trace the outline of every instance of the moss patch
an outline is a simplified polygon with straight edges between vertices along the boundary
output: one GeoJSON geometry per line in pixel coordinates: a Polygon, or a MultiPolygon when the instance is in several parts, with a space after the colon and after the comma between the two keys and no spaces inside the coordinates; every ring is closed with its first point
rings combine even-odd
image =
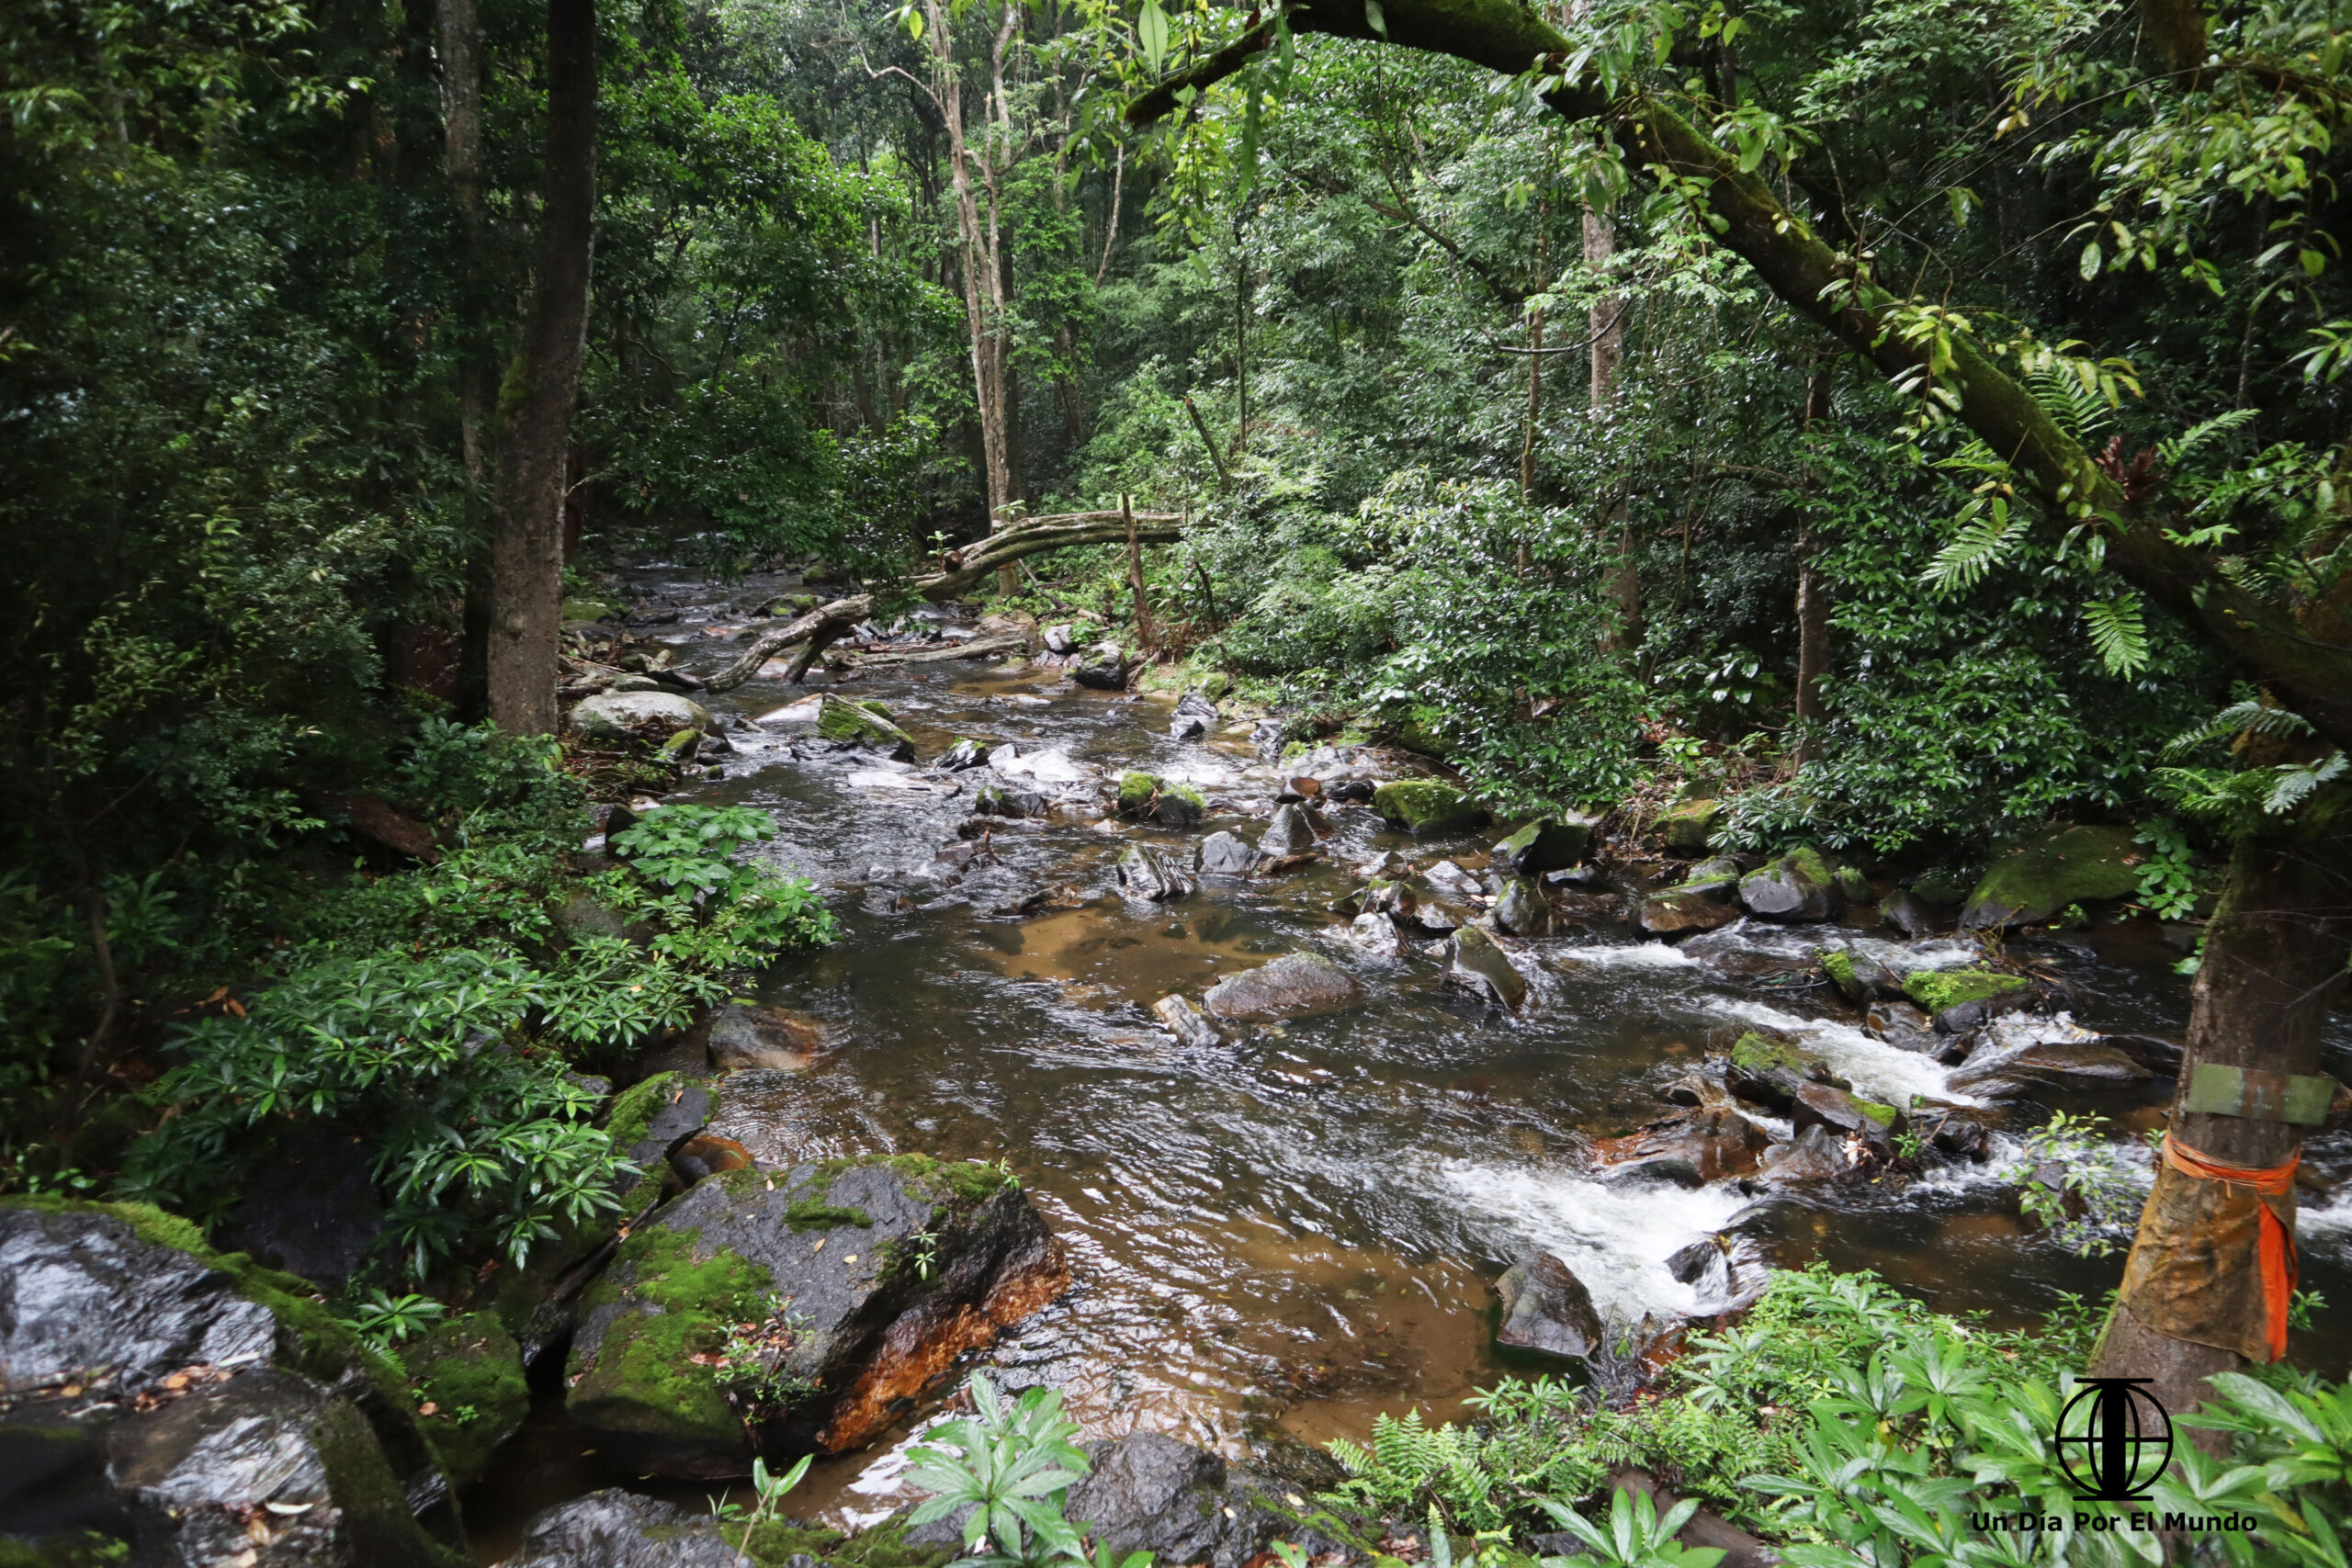
{"type": "Polygon", "coordinates": [[[1849,987],[1858,984],[1850,953],[1842,949],[1824,950],[1821,955],[1821,965],[1825,974],[1841,987],[1849,987]]]}
{"type": "Polygon", "coordinates": [[[869,1229],[874,1225],[871,1217],[864,1209],[829,1204],[811,1200],[801,1200],[791,1203],[786,1210],[787,1224],[795,1231],[831,1230],[850,1226],[869,1229]]]}
{"type": "Polygon", "coordinates": [[[948,1547],[920,1548],[910,1546],[905,1540],[908,1526],[902,1515],[854,1535],[784,1518],[763,1521],[747,1542],[742,1524],[721,1524],[722,1537],[762,1568],[781,1568],[797,1554],[846,1568],[938,1568],[959,1554],[948,1547]]]}
{"type": "Polygon", "coordinates": [[[1792,1043],[1771,1040],[1753,1031],[1742,1034],[1731,1048],[1731,1058],[1736,1065],[1752,1071],[1766,1071],[1778,1068],[1797,1069],[1805,1065],[1805,1059],[1792,1043]]]}
{"type": "Polygon", "coordinates": [[[454,1483],[463,1486],[480,1478],[495,1449],[519,1426],[528,1411],[529,1394],[517,1344],[490,1313],[476,1313],[444,1323],[404,1357],[419,1403],[419,1421],[454,1483]]]}
{"type": "Polygon", "coordinates": [[[2028,982],[2023,977],[1984,969],[1960,969],[1938,971],[1916,971],[1905,976],[1903,987],[1905,996],[1931,1015],[1971,1002],[1980,1001],[2027,987],[2028,982]]]}
{"type": "Polygon", "coordinates": [[[1722,811],[1722,803],[1713,799],[1697,799],[1670,807],[1657,818],[1657,826],[1668,848],[1689,852],[1704,851],[1722,811]]]}
{"type": "Polygon", "coordinates": [[[1818,850],[1811,846],[1799,846],[1783,856],[1783,863],[1804,880],[1818,886],[1829,886],[1835,884],[1835,874],[1818,850]]]}
{"type": "MultiPolygon", "coordinates": [[[[626,1267],[636,1299],[653,1312],[623,1312],[607,1323],[592,1367],[582,1368],[568,1399],[576,1406],[597,1406],[594,1426],[644,1433],[684,1432],[705,1440],[727,1440],[740,1429],[740,1420],[719,1388],[715,1369],[694,1363],[693,1356],[716,1354],[725,1345],[727,1325],[746,1304],[762,1301],[772,1281],[766,1269],[721,1247],[707,1258],[698,1256],[699,1229],[678,1231],[654,1225],[632,1235],[615,1267],[626,1267]]],[[[620,1288],[610,1272],[582,1297],[587,1311],[620,1302],[620,1288]]]]}
{"type": "Polygon", "coordinates": [[[1882,1127],[1890,1127],[1899,1114],[1896,1107],[1853,1097],[1851,1102],[1861,1114],[1882,1127]]]}
{"type": "Polygon", "coordinates": [[[1485,819],[1485,810],[1457,787],[1434,780],[1401,780],[1381,784],[1374,795],[1373,806],[1390,825],[1416,834],[1434,833],[1467,829],[1485,819]]]}
{"type": "Polygon", "coordinates": [[[1962,924],[1971,927],[2036,922],[2049,919],[2071,904],[2129,897],[2139,889],[2141,854],[2129,827],[2075,827],[2043,833],[1994,863],[1971,895],[1962,924]]]}

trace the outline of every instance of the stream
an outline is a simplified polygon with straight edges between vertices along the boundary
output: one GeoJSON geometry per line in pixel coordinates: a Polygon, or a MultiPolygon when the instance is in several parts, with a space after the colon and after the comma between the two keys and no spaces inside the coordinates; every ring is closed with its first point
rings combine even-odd
{"type": "MultiPolygon", "coordinates": [[[[1362,1438],[1379,1411],[1456,1417],[1465,1394],[1508,1371],[1491,1348],[1491,1283],[1516,1253],[1537,1245],[1565,1259],[1611,1319],[1688,1314],[1701,1305],[1664,1261],[1696,1235],[1736,1224],[1780,1264],[1872,1268],[1937,1308],[2012,1326],[2120,1279],[2122,1256],[2082,1260],[2023,1229],[2001,1170],[2035,1119],[2029,1105],[1986,1111],[1996,1152],[1986,1165],[1946,1164],[1901,1187],[1743,1192],[1595,1180],[1589,1142],[1656,1116],[1667,1080],[1746,1027],[1792,1032],[1871,1100],[1948,1099],[1946,1067],[1868,1036],[1832,990],[1775,988],[1751,971],[1798,967],[1827,939],[1920,968],[1971,961],[1970,942],[1900,942],[1887,931],[1742,924],[1708,940],[1758,962],[1702,962],[1625,926],[1513,944],[1532,999],[1511,1018],[1441,986],[1442,962],[1417,955],[1384,969],[1335,940],[1351,864],[1395,849],[1419,868],[1446,856],[1476,872],[1499,829],[1417,843],[1360,807],[1333,810],[1317,864],[1285,877],[1219,882],[1166,906],[1123,900],[1112,866],[1132,840],[1183,851],[1221,826],[1256,834],[1283,780],[1229,714],[1200,742],[1169,738],[1171,698],[1082,690],[1060,668],[968,661],[865,671],[840,689],[886,705],[928,760],[967,735],[1018,748],[1001,783],[1073,797],[1131,766],[1196,785],[1212,804],[1207,821],[1182,831],[1103,821],[1007,822],[990,836],[996,862],[943,886],[927,872],[989,771],[938,776],[864,752],[795,755],[809,732],[741,723],[838,682],[820,671],[804,689],[767,678],[701,701],[727,719],[735,752],[674,798],[763,807],[781,830],[761,853],[823,887],[842,927],[836,944],[763,976],[756,998],[820,1019],[830,1038],[806,1071],[735,1074],[713,1131],[741,1140],[763,1165],[880,1151],[1010,1161],[1069,1249],[1073,1288],[977,1358],[1005,1386],[1055,1385],[1091,1438],[1153,1428],[1242,1456],[1272,1438],[1362,1438]],[[1157,1026],[1151,1003],[1301,948],[1340,959],[1371,987],[1364,1006],[1188,1047],[1157,1026]]],[[[523,1519],[568,1495],[623,1483],[698,1506],[714,1487],[607,1474],[549,1392],[466,1506],[481,1562],[511,1552],[523,1519]]],[[[2072,985],[2075,1018],[2093,1030],[2179,1036],[2189,987],[2146,921],[2034,943],[2031,957],[2072,985]]],[[[684,668],[709,673],[741,647],[711,632],[756,625],[736,610],[794,581],[765,576],[723,589],[654,567],[632,575],[640,612],[679,610],[677,623],[635,629],[677,645],[684,668]]],[[[2334,1193],[2302,1192],[2303,1284],[2352,1309],[2352,1149],[2339,1134],[2306,1156],[2334,1193]]],[[[903,1504],[904,1448],[929,1411],[866,1451],[820,1462],[788,1509],[865,1524],[903,1504]]],[[[2048,1102],[2103,1113],[2132,1137],[2157,1124],[2174,1084],[2163,1077],[2139,1089],[2048,1102]]],[[[2340,1315],[2298,1343],[2297,1359],[2341,1374],[2348,1348],[2340,1315]]],[[[693,1034],[650,1051],[638,1070],[707,1069],[693,1034]]],[[[2352,1029],[2332,1019],[2329,1070],[2345,1075],[2352,1029]]]]}

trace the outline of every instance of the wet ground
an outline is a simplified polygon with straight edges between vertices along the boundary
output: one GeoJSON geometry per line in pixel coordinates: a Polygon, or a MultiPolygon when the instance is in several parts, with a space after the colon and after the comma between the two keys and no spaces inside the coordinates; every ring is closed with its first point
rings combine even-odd
{"type": "MultiPolygon", "coordinates": [[[[1182,851],[1220,826],[1255,836],[1283,772],[1261,762],[1242,722],[1188,743],[1167,737],[1170,699],[1084,691],[1060,669],[945,663],[863,673],[839,689],[886,703],[928,759],[967,735],[1018,749],[1001,781],[1078,802],[1128,766],[1195,784],[1211,801],[1209,820],[1183,832],[1074,818],[1006,826],[990,836],[995,863],[945,885],[931,868],[989,772],[942,778],[862,754],[796,755],[797,729],[730,728],[737,753],[682,797],[765,807],[782,830],[763,853],[825,887],[843,928],[837,944],[764,976],[758,998],[823,1020],[831,1041],[807,1071],[732,1077],[720,1127],[767,1163],[888,1150],[1010,1161],[1069,1247],[1074,1288],[981,1358],[1009,1385],[1055,1384],[1091,1437],[1156,1428],[1240,1454],[1269,1438],[1363,1436],[1375,1413],[1418,1405],[1438,1419],[1501,1371],[1489,1345],[1490,1280],[1530,1245],[1558,1253],[1618,1318],[1693,1308],[1663,1260],[1696,1234],[1739,1223],[1781,1262],[1874,1268],[1940,1309],[2024,1324],[2070,1292],[2101,1293],[2120,1277],[2121,1257],[2081,1260],[2022,1229],[1998,1166],[1955,1168],[1903,1187],[1757,1201],[1734,1190],[1612,1185],[1592,1178],[1589,1142],[1646,1120],[1671,1069],[1746,1026],[1793,1031],[1871,1099],[1945,1098],[1945,1068],[1866,1036],[1829,993],[1790,989],[1618,929],[1517,945],[1535,996],[1521,1017],[1493,1014],[1442,986],[1433,958],[1385,968],[1351,953],[1331,901],[1357,885],[1346,868],[1384,850],[1476,865],[1494,832],[1417,844],[1362,808],[1335,811],[1318,865],[1286,878],[1216,883],[1165,907],[1123,900],[1112,865],[1131,840],[1182,851]],[[1152,1002],[1302,947],[1350,962],[1370,988],[1361,1009],[1253,1031],[1219,1048],[1184,1047],[1155,1024],[1152,1002]],[[993,914],[1045,895],[1042,913],[993,914]]],[[[2189,984],[2145,927],[2107,927],[2031,953],[2075,988],[2077,1019],[2101,1030],[2179,1035],[2189,984]]],[[[503,1553],[529,1512],[594,1486],[637,1482],[605,1474],[550,1403],[469,1506],[485,1562],[503,1553]]],[[[857,1521],[893,1506],[902,1441],[820,1466],[793,1507],[857,1521]]],[[[739,647],[705,630],[743,625],[710,590],[649,571],[637,586],[686,614],[656,634],[678,643],[687,669],[717,670],[739,647]]],[[[2352,1308],[2352,1201],[2304,1197],[2305,1284],[2352,1308]]],[[[1867,946],[1890,933],[1747,926],[1733,943],[1800,961],[1826,935],[1867,946]]],[[[2144,1129],[2172,1088],[2166,1081],[2067,1104],[2144,1129]]],[[[809,691],[759,679],[707,705],[747,720],[809,691]]],[[[1973,949],[1951,940],[1906,948],[1904,966],[1965,962],[1973,949]]],[[[2303,1359],[2341,1367],[2349,1337],[2339,1329],[2315,1337],[2303,1359]]],[[[691,1041],[643,1065],[701,1067],[691,1041]]],[[[697,1503],[709,1487],[647,1488],[697,1503]]],[[[2034,1120],[2011,1111],[2002,1148],[2034,1120]]]]}

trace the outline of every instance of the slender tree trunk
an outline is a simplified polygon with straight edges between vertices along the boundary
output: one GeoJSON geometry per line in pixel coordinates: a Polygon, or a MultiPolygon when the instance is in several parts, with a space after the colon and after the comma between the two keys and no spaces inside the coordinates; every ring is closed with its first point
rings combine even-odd
{"type": "MultiPolygon", "coordinates": [[[[2207,1114],[2182,1110],[2201,1064],[2285,1077],[2319,1073],[2319,1024],[2344,987],[2352,943],[2352,792],[2336,788],[2307,803],[2291,828],[2246,839],[2234,850],[2225,889],[2207,931],[2169,1134],[2172,1140],[2221,1165],[2256,1170],[2281,1166],[2300,1156],[2305,1127],[2264,1116],[2207,1114]]],[[[2152,1379],[2152,1392],[2174,1416],[2197,1408],[2206,1397],[2205,1378],[2271,1358],[2262,1280],[2255,1265],[2262,1216],[2249,1188],[2165,1169],[2143,1212],[2119,1298],[2093,1362],[2093,1375],[2152,1379]]],[[[2293,1187],[2289,1182],[2283,1202],[2291,1222],[2293,1187]]]]}
{"type": "Polygon", "coordinates": [[[1126,530],[1129,577],[1134,602],[1136,625],[1140,649],[1148,656],[1153,651],[1156,638],[1148,600],[1140,554],[1139,541],[1132,508],[1132,498],[1123,492],[1121,499],[1121,509],[1126,530]]]}
{"type": "Polygon", "coordinates": [[[1237,461],[1246,453],[1250,424],[1249,378],[1247,354],[1247,332],[1251,280],[1243,243],[1243,217],[1237,212],[1234,232],[1237,270],[1235,322],[1235,370],[1238,404],[1236,427],[1229,451],[1229,459],[1237,461]]]}
{"type": "Polygon", "coordinates": [[[494,723],[514,734],[552,734],[558,722],[555,691],[560,627],[561,543],[571,422],[584,353],[591,274],[596,143],[595,0],[548,0],[548,118],[537,264],[529,315],[499,404],[497,509],[492,553],[493,609],[488,663],[489,712],[494,723]]]}
{"type": "MultiPolygon", "coordinates": [[[[481,34],[476,0],[438,0],[436,38],[444,120],[445,173],[464,228],[464,251],[453,325],[462,461],[477,508],[487,477],[498,371],[487,328],[487,226],[481,138],[481,34]]],[[[484,709],[492,596],[490,548],[486,540],[469,553],[461,614],[458,689],[461,707],[477,717],[484,709]]]]}
{"type": "Polygon", "coordinates": [[[1120,223],[1124,173],[1124,141],[1114,151],[1114,176],[1110,199],[1103,246],[1094,279],[1097,288],[1102,285],[1115,245],[1120,223]]]}
{"type": "MultiPolygon", "coordinates": [[[[1598,423],[1612,418],[1623,351],[1623,299],[1611,293],[1596,299],[1589,311],[1589,393],[1591,415],[1598,423]]],[[[1624,500],[1613,502],[1608,521],[1614,524],[1621,562],[1611,574],[1610,592],[1619,615],[1616,629],[1604,644],[1604,651],[1632,653],[1642,641],[1642,607],[1638,572],[1631,555],[1630,523],[1624,500]]],[[[1582,220],[1582,252],[1588,272],[1598,276],[1615,254],[1613,213],[1607,208],[1587,208],[1582,220]]]]}
{"type": "MultiPolygon", "coordinates": [[[[1820,544],[1809,519],[1801,525],[1795,547],[1799,562],[1796,614],[1799,639],[1795,715],[1801,728],[1800,761],[1812,761],[1818,743],[1814,728],[1826,718],[1823,687],[1829,663],[1829,621],[1832,606],[1827,582],[1815,563],[1820,544]]],[[[1815,424],[1827,418],[1831,362],[1818,362],[1807,383],[1802,425],[1808,441],[1815,424]]]]}

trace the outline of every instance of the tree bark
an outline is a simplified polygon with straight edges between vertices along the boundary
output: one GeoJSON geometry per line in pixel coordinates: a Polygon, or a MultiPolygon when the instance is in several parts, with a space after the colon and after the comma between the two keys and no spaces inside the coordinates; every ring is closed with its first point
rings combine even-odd
{"type": "MultiPolygon", "coordinates": [[[[1799,563],[1796,610],[1799,648],[1794,714],[1800,728],[1799,761],[1814,761],[1818,748],[1817,728],[1826,719],[1823,683],[1828,671],[1831,600],[1827,583],[1815,563],[1820,543],[1809,519],[1801,525],[1795,547],[1799,563]]],[[[1801,422],[1807,443],[1816,423],[1828,417],[1830,366],[1822,362],[1808,378],[1801,422]]]]}
{"type": "Polygon", "coordinates": [[[537,265],[529,316],[500,400],[496,518],[492,554],[493,612],[489,649],[488,692],[491,718],[502,728],[515,734],[548,734],[556,729],[563,524],[571,427],[584,353],[591,276],[596,146],[596,13],[594,0],[548,0],[548,114],[537,265]]]}
{"type": "MultiPolygon", "coordinates": [[[[2211,921],[2193,991],[2189,1027],[2169,1134],[2223,1165],[2256,1168],[2274,1167],[2299,1154],[2304,1129],[2282,1121],[2185,1112],[2179,1109],[2199,1063],[2211,1063],[2288,1075],[2319,1073],[2319,1025],[2346,985],[2347,956],[2352,956],[2352,792],[2339,788],[2307,802],[2290,827],[2246,838],[2234,850],[2225,889],[2211,921]]],[[[2160,1184],[2143,1216],[2120,1296],[2094,1359],[2091,1375],[2152,1378],[2154,1396],[2174,1415],[2194,1409],[2204,1400],[2206,1377],[2247,1364],[2240,1349],[2167,1331],[2196,1314],[2177,1298],[2211,1276],[2215,1260],[2206,1235],[2186,1224],[2160,1184]]],[[[2236,1295],[2259,1282],[2241,1278],[2216,1281],[2236,1295]]]]}
{"type": "MultiPolygon", "coordinates": [[[[1589,310],[1589,412],[1597,424],[1612,419],[1623,352],[1623,299],[1608,293],[1597,299],[1589,310]]],[[[1611,502],[1603,533],[1614,530],[1620,560],[1610,575],[1610,597],[1618,614],[1617,626],[1602,642],[1602,651],[1630,653],[1638,649],[1642,639],[1642,607],[1638,570],[1632,557],[1626,502],[1621,495],[1611,502]]],[[[1613,214],[1608,208],[1587,208],[1582,217],[1582,250],[1588,274],[1598,277],[1615,254],[1613,214]]]]}

